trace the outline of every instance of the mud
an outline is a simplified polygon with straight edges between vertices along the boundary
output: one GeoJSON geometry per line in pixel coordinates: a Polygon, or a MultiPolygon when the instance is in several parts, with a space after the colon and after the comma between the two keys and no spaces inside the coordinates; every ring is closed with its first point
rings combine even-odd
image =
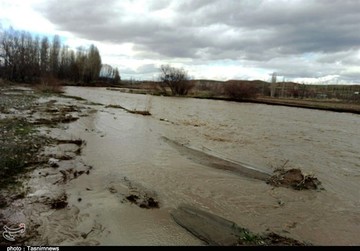
{"type": "Polygon", "coordinates": [[[150,209],[156,208],[160,208],[160,204],[158,200],[156,192],[147,189],[141,185],[130,181],[125,176],[118,185],[112,185],[108,187],[109,191],[113,194],[117,194],[122,203],[129,202],[134,204],[141,208],[150,209]]]}
{"type": "MultiPolygon", "coordinates": [[[[59,98],[55,99],[39,97],[29,89],[24,100],[17,94],[5,92],[6,99],[1,98],[2,111],[5,118],[1,122],[8,120],[13,122],[14,126],[7,122],[6,126],[14,128],[16,135],[12,139],[16,138],[14,144],[24,155],[21,165],[25,167],[24,171],[16,176],[16,183],[1,190],[1,200],[0,219],[3,226],[12,226],[21,222],[26,223],[27,234],[16,236],[15,244],[37,243],[50,244],[43,235],[40,230],[44,218],[38,215],[49,213],[53,210],[66,210],[69,204],[67,195],[62,187],[68,183],[84,174],[89,175],[92,167],[84,164],[78,157],[86,143],[82,140],[54,138],[48,135],[49,131],[46,127],[60,128],[67,123],[75,121],[81,116],[86,116],[92,108],[78,107],[59,98]],[[13,110],[7,108],[11,105],[13,106],[13,110]],[[19,147],[24,144],[24,149],[19,147]]],[[[8,147],[11,134],[2,135],[8,147]]],[[[1,238],[0,245],[10,244],[5,239],[1,238]]],[[[13,158],[19,158],[13,150],[13,158]]],[[[7,177],[3,176],[1,182],[7,177]]]]}

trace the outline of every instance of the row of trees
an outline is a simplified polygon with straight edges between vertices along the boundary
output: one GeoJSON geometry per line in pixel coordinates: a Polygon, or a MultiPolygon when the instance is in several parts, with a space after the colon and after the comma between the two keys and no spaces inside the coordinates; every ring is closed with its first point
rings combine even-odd
{"type": "MultiPolygon", "coordinates": [[[[51,41],[45,36],[41,38],[38,36],[33,37],[29,32],[19,31],[10,28],[0,33],[0,76],[5,79],[17,82],[35,82],[44,77],[53,77],[58,79],[67,80],[74,82],[78,82],[91,83],[99,79],[102,66],[102,60],[98,48],[93,44],[88,48],[80,47],[75,51],[71,49],[66,45],[62,45],[60,37],[56,34],[51,41]]],[[[104,76],[120,81],[120,76],[118,70],[111,67],[111,74],[104,76]]]]}

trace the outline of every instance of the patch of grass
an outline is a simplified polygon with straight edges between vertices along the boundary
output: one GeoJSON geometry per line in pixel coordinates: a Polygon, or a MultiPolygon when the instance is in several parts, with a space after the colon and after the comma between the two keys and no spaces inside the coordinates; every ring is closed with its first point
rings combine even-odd
{"type": "Polygon", "coordinates": [[[279,235],[273,232],[266,233],[262,234],[257,234],[253,233],[247,229],[245,228],[239,227],[238,225],[234,224],[232,227],[238,239],[237,246],[311,246],[311,244],[309,243],[298,241],[298,240],[282,236],[279,235]]]}
{"type": "Polygon", "coordinates": [[[26,166],[34,160],[36,154],[42,145],[43,138],[35,135],[35,128],[28,122],[24,119],[12,119],[9,118],[0,120],[0,176],[2,177],[0,180],[0,188],[4,188],[10,184],[16,183],[16,176],[24,171],[26,166]]]}
{"type": "Polygon", "coordinates": [[[63,93],[63,87],[59,81],[59,80],[51,76],[46,76],[48,77],[44,77],[41,79],[39,84],[35,85],[34,89],[39,92],[44,93],[52,93],[50,94],[57,93],[63,93]]]}
{"type": "Polygon", "coordinates": [[[238,238],[238,245],[260,245],[264,244],[263,238],[261,236],[250,232],[248,229],[237,226],[239,225],[234,224],[232,227],[238,238]]]}

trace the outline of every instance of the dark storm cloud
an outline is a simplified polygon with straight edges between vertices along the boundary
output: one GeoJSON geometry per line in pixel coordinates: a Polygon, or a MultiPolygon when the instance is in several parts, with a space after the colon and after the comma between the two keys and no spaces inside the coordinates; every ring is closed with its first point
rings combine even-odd
{"type": "MultiPolygon", "coordinates": [[[[122,1],[110,0],[98,2],[87,0],[58,1],[50,0],[42,11],[46,17],[60,29],[71,32],[83,38],[99,41],[109,41],[115,43],[134,42],[134,48],[138,50],[138,56],[152,56],[158,58],[192,58],[196,60],[216,60],[221,59],[244,60],[267,62],[274,58],[280,58],[307,53],[319,53],[333,56],[334,61],[340,60],[343,52],[360,50],[360,34],[357,30],[360,23],[360,2],[356,0],[302,0],[287,1],[283,0],[272,1],[258,0],[203,0],[167,1],[163,0],[143,1],[141,5],[132,5],[135,1],[122,1]],[[170,17],[164,18],[163,9],[171,13],[170,17]],[[135,8],[144,9],[139,11],[135,8]]],[[[343,65],[352,61],[351,57],[347,57],[347,62],[343,61],[343,65]]],[[[318,64],[325,63],[319,59],[318,64]]]]}
{"type": "MultiPolygon", "coordinates": [[[[239,1],[235,0],[207,1],[184,1],[173,8],[175,12],[174,22],[168,23],[145,14],[137,16],[131,16],[130,10],[123,9],[115,0],[97,2],[88,0],[75,0],[70,1],[49,1],[44,11],[49,20],[55,24],[61,29],[69,31],[88,39],[113,41],[118,43],[131,42],[144,46],[167,56],[187,57],[196,56],[196,51],[208,47],[217,50],[231,50],[244,53],[263,49],[264,53],[260,53],[265,57],[266,51],[277,49],[279,55],[321,51],[328,52],[339,51],[350,48],[358,48],[360,43],[360,33],[356,32],[357,26],[360,22],[360,5],[358,1],[319,1],[315,2],[303,1],[286,2],[278,1],[239,1]],[[233,37],[229,38],[225,33],[229,31],[233,31],[233,37]]],[[[169,1],[147,1],[149,13],[169,6],[169,1]]],[[[218,55],[206,55],[210,57],[218,55]]],[[[250,52],[247,56],[252,57],[250,52]]]]}

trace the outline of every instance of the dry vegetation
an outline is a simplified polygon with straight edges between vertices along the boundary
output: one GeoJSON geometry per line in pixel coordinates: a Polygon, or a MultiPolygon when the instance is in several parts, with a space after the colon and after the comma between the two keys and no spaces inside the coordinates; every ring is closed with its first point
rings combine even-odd
{"type": "Polygon", "coordinates": [[[227,97],[233,100],[244,100],[254,98],[257,96],[258,92],[257,88],[252,85],[248,83],[247,83],[227,82],[229,83],[225,83],[224,90],[227,97]]]}
{"type": "Polygon", "coordinates": [[[58,79],[52,76],[48,76],[46,77],[42,77],[39,84],[34,85],[34,89],[40,92],[45,93],[63,93],[63,87],[58,79]]]}

